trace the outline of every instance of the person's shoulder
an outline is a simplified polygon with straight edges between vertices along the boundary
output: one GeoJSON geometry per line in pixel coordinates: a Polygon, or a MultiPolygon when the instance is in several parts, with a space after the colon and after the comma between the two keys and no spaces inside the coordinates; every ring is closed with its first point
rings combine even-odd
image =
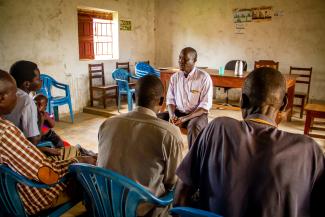
{"type": "Polygon", "coordinates": [[[203,70],[196,68],[196,73],[202,76],[206,77],[210,77],[209,73],[203,70]]]}
{"type": "Polygon", "coordinates": [[[241,122],[235,119],[230,117],[223,116],[221,117],[217,117],[210,122],[210,125],[214,127],[224,127],[229,126],[240,125],[241,122]]]}
{"type": "Polygon", "coordinates": [[[5,119],[0,118],[0,128],[2,132],[1,134],[3,134],[5,132],[17,133],[21,133],[19,129],[10,121],[5,119]]]}

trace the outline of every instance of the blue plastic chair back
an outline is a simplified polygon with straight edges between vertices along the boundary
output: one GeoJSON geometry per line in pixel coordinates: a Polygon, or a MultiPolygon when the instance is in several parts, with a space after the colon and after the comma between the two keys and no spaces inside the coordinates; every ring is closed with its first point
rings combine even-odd
{"type": "MultiPolygon", "coordinates": [[[[22,217],[26,217],[28,216],[25,210],[17,189],[17,182],[31,187],[40,188],[49,188],[54,185],[49,186],[45,184],[41,184],[37,182],[30,180],[23,176],[15,172],[8,167],[0,163],[0,216],[8,217],[9,216],[22,217]]],[[[78,201],[71,201],[53,209],[42,212],[41,216],[58,217],[78,203],[80,200],[78,201]]],[[[65,180],[65,177],[59,181],[65,180]]]]}
{"type": "Polygon", "coordinates": [[[42,85],[41,89],[37,91],[37,93],[41,93],[47,97],[48,99],[47,112],[51,114],[54,113],[55,115],[55,119],[58,120],[58,106],[65,105],[66,103],[69,107],[70,115],[72,122],[74,121],[74,116],[72,108],[71,98],[69,86],[65,84],[57,82],[55,79],[50,76],[45,74],[41,74],[40,77],[42,81],[42,85]],[[66,91],[64,96],[53,96],[51,92],[51,91],[53,87],[66,91]]]}
{"type": "Polygon", "coordinates": [[[102,168],[93,166],[88,164],[83,164],[79,163],[77,164],[72,164],[69,169],[74,173],[80,183],[84,188],[87,194],[92,210],[92,216],[99,217],[108,217],[112,216],[127,217],[136,217],[137,215],[136,211],[140,202],[147,202],[159,206],[168,206],[173,200],[173,193],[171,192],[162,198],[157,198],[146,189],[144,187],[130,179],[112,171],[102,168]]]}
{"type": "Polygon", "coordinates": [[[135,68],[135,72],[136,76],[141,77],[151,74],[152,75],[156,75],[154,76],[160,77],[160,71],[155,69],[151,66],[148,64],[141,62],[137,64],[136,64],[135,68]]]}
{"type": "Polygon", "coordinates": [[[128,80],[129,82],[129,77],[131,77],[130,73],[123,69],[117,69],[113,71],[112,75],[113,79],[117,82],[118,86],[118,90],[124,92],[128,92],[130,88],[129,87],[128,80]]]}
{"type": "Polygon", "coordinates": [[[186,207],[174,207],[176,208],[172,208],[170,211],[171,214],[176,214],[180,216],[181,217],[223,217],[214,213],[203,210],[198,209],[194,208],[186,207]]]}
{"type": "Polygon", "coordinates": [[[131,89],[129,86],[129,82],[128,82],[130,77],[137,79],[137,78],[131,75],[130,73],[123,69],[119,68],[115,70],[114,70],[112,74],[113,79],[117,82],[118,88],[118,110],[119,112],[121,101],[121,95],[127,95],[128,105],[128,111],[132,111],[133,107],[133,94],[135,93],[135,89],[131,89]]]}

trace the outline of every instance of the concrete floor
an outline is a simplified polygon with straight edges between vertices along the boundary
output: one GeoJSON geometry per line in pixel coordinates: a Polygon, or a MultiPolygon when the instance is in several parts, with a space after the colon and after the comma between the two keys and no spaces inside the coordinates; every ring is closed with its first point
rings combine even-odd
{"type": "MultiPolygon", "coordinates": [[[[55,130],[62,138],[68,141],[71,145],[79,144],[86,148],[97,152],[98,130],[103,121],[104,121],[108,118],[106,117],[84,113],[80,113],[75,115],[75,122],[76,123],[72,124],[69,119],[64,118],[56,123],[55,130]]],[[[303,134],[304,126],[304,119],[299,119],[299,113],[295,111],[291,122],[287,122],[283,121],[279,126],[279,129],[290,132],[294,133],[303,134]]],[[[227,116],[235,118],[235,119],[242,120],[241,111],[212,109],[209,115],[209,121],[217,117],[223,116],[227,116]]],[[[325,151],[325,139],[315,139],[318,143],[323,149],[325,151]]],[[[121,109],[121,113],[127,112],[127,109],[125,107],[121,109]]],[[[118,114],[116,110],[113,114],[118,114]]]]}
{"type": "MultiPolygon", "coordinates": [[[[86,148],[97,152],[98,130],[103,121],[104,121],[108,118],[106,117],[84,113],[80,113],[75,115],[75,121],[72,125],[68,117],[64,118],[56,123],[55,130],[61,137],[67,141],[72,145],[79,144],[86,148]]],[[[299,119],[299,113],[295,111],[291,122],[283,122],[279,125],[279,129],[295,133],[303,134],[304,124],[304,119],[299,119]]],[[[227,116],[232,117],[239,120],[242,120],[241,113],[240,111],[228,110],[223,110],[211,109],[209,116],[209,121],[217,117],[222,116],[227,116]]],[[[72,209],[67,213],[62,216],[67,217],[81,216],[85,211],[84,206],[80,203],[72,209]]],[[[325,139],[315,139],[324,151],[325,152],[325,139]]],[[[121,109],[121,113],[127,112],[126,105],[121,109]]],[[[114,114],[118,114],[117,111],[113,111],[114,114]]],[[[112,107],[107,110],[112,111],[112,107]]],[[[187,143],[185,134],[184,139],[187,143]]]]}

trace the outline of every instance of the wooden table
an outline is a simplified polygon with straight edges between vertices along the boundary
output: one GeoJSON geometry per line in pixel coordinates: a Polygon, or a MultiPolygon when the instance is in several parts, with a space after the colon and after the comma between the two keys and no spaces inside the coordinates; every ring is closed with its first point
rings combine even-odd
{"type": "Polygon", "coordinates": [[[314,127],[313,124],[315,118],[325,118],[325,105],[315,104],[307,104],[304,109],[306,112],[306,118],[304,130],[304,134],[312,137],[325,139],[325,136],[323,135],[315,134],[311,134],[310,131],[313,130],[317,130],[324,131],[325,129],[325,128],[321,127],[314,127]]]}
{"type": "MultiPolygon", "coordinates": [[[[234,71],[230,70],[225,70],[224,75],[219,75],[217,69],[204,69],[204,71],[208,72],[210,75],[214,86],[221,87],[238,88],[242,88],[243,83],[245,79],[249,72],[244,72],[243,76],[235,76],[234,71]]],[[[285,111],[281,113],[282,118],[286,119],[287,121],[291,121],[293,104],[295,86],[296,80],[296,76],[292,75],[285,74],[288,99],[288,103],[287,107],[285,111]]],[[[166,96],[169,81],[172,74],[180,70],[177,68],[169,67],[160,70],[160,77],[164,87],[164,95],[166,96]]],[[[162,107],[161,111],[165,110],[166,105],[164,104],[162,107]]]]}

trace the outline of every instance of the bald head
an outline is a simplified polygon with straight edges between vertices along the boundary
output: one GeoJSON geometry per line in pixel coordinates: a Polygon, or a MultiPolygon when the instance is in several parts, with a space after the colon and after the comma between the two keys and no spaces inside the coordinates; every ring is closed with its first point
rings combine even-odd
{"type": "Polygon", "coordinates": [[[162,83],[158,77],[152,75],[148,75],[141,78],[137,81],[136,87],[137,105],[140,106],[152,109],[161,101],[161,98],[163,94],[163,87],[162,83]]]}
{"type": "Polygon", "coordinates": [[[267,105],[274,107],[275,109],[279,109],[283,103],[284,95],[285,97],[286,85],[285,80],[282,74],[278,71],[274,69],[270,68],[263,67],[255,70],[251,72],[245,80],[243,88],[243,95],[246,95],[249,101],[249,105],[245,105],[243,106],[257,107],[261,107],[267,105]]]}
{"type": "Polygon", "coordinates": [[[7,72],[0,69],[0,92],[2,92],[6,90],[9,86],[15,86],[16,84],[16,83],[13,77],[8,73],[7,72]]]}
{"type": "Polygon", "coordinates": [[[0,70],[0,115],[5,115],[10,113],[15,106],[17,101],[16,92],[17,90],[15,81],[12,76],[8,73],[2,70],[0,70]]]}

